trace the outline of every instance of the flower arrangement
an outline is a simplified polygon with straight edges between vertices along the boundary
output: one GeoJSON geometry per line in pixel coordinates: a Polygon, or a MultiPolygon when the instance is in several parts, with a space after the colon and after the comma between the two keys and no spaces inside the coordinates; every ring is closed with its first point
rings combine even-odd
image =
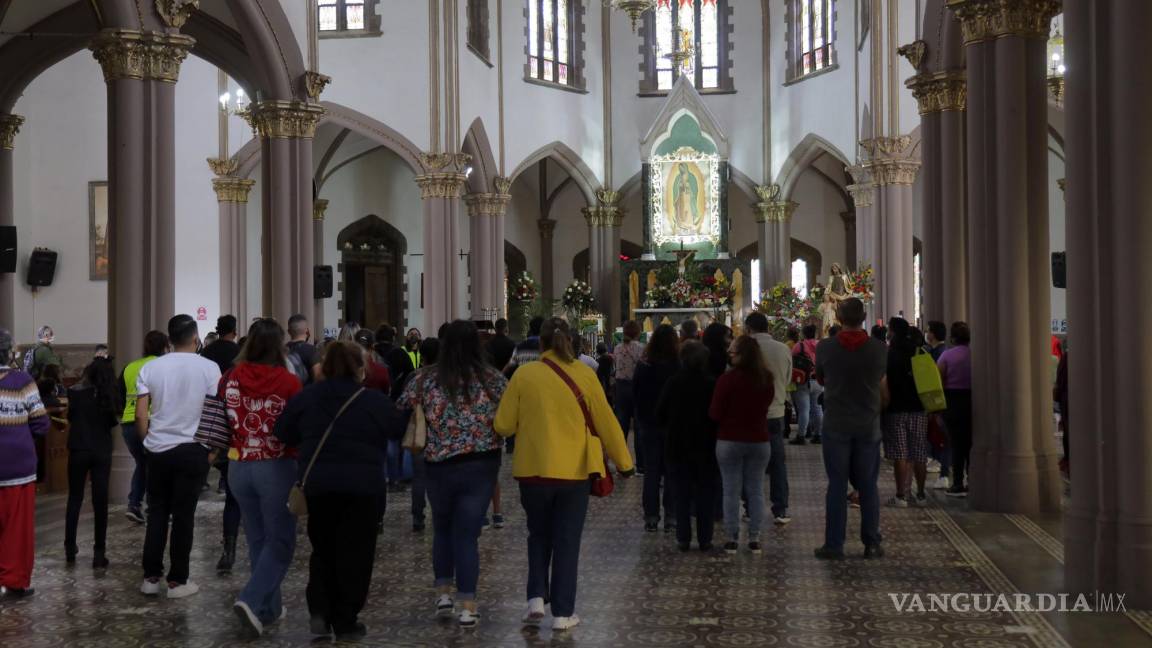
{"type": "Polygon", "coordinates": [[[719,309],[732,304],[735,292],[731,284],[726,278],[719,278],[691,263],[686,266],[684,275],[679,275],[674,267],[662,269],[657,277],[658,284],[647,290],[644,301],[644,308],[682,307],[719,309]]]}
{"type": "Polygon", "coordinates": [[[527,304],[536,300],[538,293],[538,286],[530,273],[526,271],[522,271],[512,282],[511,289],[511,299],[522,304],[527,304]]]}
{"type": "Polygon", "coordinates": [[[574,279],[565,290],[561,301],[564,308],[580,317],[592,310],[595,306],[595,300],[592,293],[591,287],[585,282],[578,279],[574,279]]]}
{"type": "Polygon", "coordinates": [[[850,296],[857,298],[866,304],[873,302],[875,276],[871,264],[865,264],[855,272],[849,275],[850,290],[850,296]]]}
{"type": "Polygon", "coordinates": [[[780,340],[784,340],[789,329],[800,327],[814,319],[816,312],[816,303],[812,301],[811,297],[802,297],[796,289],[789,284],[782,282],[763,292],[760,301],[755,305],[755,309],[769,317],[771,335],[780,340]]]}

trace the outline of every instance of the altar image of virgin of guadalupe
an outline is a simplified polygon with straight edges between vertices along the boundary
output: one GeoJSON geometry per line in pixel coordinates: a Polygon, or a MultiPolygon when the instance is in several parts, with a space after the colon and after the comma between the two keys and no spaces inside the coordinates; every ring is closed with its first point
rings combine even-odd
{"type": "Polygon", "coordinates": [[[668,222],[671,236],[685,236],[706,235],[706,215],[700,199],[703,188],[698,166],[693,162],[679,162],[674,165],[675,170],[671,177],[671,213],[668,222]]]}

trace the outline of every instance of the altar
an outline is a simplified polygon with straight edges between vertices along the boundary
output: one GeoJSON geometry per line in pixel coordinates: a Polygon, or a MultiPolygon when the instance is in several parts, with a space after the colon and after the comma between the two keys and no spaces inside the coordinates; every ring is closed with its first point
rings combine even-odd
{"type": "Polygon", "coordinates": [[[691,319],[697,322],[701,330],[713,322],[719,322],[728,326],[732,325],[732,312],[728,306],[720,309],[702,308],[672,308],[638,308],[633,311],[634,318],[643,323],[645,329],[649,330],[661,324],[667,324],[678,326],[685,321],[691,319]]]}

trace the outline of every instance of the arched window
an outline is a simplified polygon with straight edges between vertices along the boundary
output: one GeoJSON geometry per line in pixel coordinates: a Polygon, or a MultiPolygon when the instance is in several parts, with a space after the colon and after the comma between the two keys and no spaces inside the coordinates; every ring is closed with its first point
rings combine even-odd
{"type": "Polygon", "coordinates": [[[835,0],[788,0],[788,14],[786,18],[788,63],[787,78],[789,82],[798,80],[807,76],[836,66],[835,37],[835,0]]]}
{"type": "Polygon", "coordinates": [[[375,6],[379,0],[318,0],[318,28],[321,35],[326,36],[337,36],[344,32],[351,32],[355,35],[363,35],[367,33],[379,33],[379,16],[375,15],[375,6]]]}
{"type": "Polygon", "coordinates": [[[580,90],[584,89],[583,66],[583,8],[580,0],[527,0],[527,27],[528,41],[526,51],[528,58],[526,69],[526,79],[580,90]]]}
{"type": "Polygon", "coordinates": [[[731,62],[731,33],[729,0],[658,0],[656,10],[646,14],[643,31],[645,62],[645,77],[641,82],[641,94],[664,93],[671,88],[682,73],[690,75],[696,88],[703,91],[732,91],[731,62]],[[681,66],[676,60],[685,60],[681,66]]]}
{"type": "Polygon", "coordinates": [[[791,286],[797,290],[801,297],[806,297],[808,293],[808,283],[809,279],[808,272],[808,265],[807,261],[801,258],[795,258],[791,265],[791,286]]]}

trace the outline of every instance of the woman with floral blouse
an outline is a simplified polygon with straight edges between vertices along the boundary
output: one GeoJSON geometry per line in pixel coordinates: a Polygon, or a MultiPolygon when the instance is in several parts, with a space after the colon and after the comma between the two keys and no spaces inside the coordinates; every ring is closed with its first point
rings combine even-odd
{"type": "Polygon", "coordinates": [[[447,327],[442,337],[437,364],[418,372],[406,387],[398,403],[402,409],[414,409],[417,404],[422,405],[427,421],[427,443],[423,453],[428,492],[433,518],[433,570],[438,597],[436,607],[437,615],[450,616],[455,613],[455,599],[462,604],[458,619],[461,627],[474,627],[479,621],[476,597],[479,574],[479,556],[477,543],[486,510],[498,477],[503,443],[493,429],[493,421],[507,383],[503,376],[485,362],[477,328],[472,322],[457,320],[447,327]]]}

